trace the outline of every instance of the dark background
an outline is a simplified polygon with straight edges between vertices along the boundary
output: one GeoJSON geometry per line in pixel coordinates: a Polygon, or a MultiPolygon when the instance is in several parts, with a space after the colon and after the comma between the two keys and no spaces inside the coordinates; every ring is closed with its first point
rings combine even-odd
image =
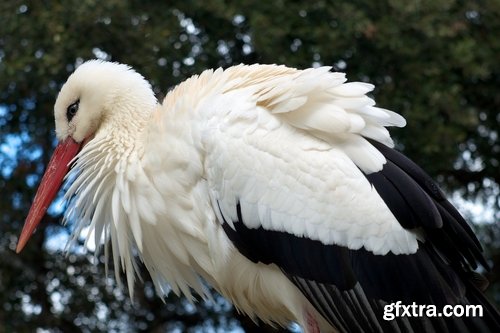
{"type": "Polygon", "coordinates": [[[0,2],[0,220],[0,332],[120,332],[199,332],[250,331],[255,328],[247,318],[238,316],[233,308],[222,299],[193,306],[174,296],[168,297],[165,304],[156,296],[146,273],[144,283],[136,285],[134,304],[116,285],[114,278],[105,276],[102,258],[95,258],[80,247],[73,250],[66,257],[62,251],[70,227],[60,226],[60,209],[53,209],[21,255],[16,255],[13,250],[40,177],[54,147],[53,104],[60,86],[77,64],[96,57],[130,64],[150,80],[159,96],[189,76],[208,68],[244,63],[280,63],[301,68],[317,65],[328,65],[347,73],[349,79],[367,81],[377,85],[374,95],[379,105],[403,114],[409,122],[406,128],[392,131],[399,148],[435,177],[468,218],[482,241],[493,270],[487,274],[491,282],[489,297],[500,304],[500,229],[498,223],[500,200],[500,146],[498,141],[500,96],[500,2],[495,0],[473,1],[434,0],[406,1],[389,0],[277,1],[125,1],[112,0],[28,1],[11,0],[0,2]]]}

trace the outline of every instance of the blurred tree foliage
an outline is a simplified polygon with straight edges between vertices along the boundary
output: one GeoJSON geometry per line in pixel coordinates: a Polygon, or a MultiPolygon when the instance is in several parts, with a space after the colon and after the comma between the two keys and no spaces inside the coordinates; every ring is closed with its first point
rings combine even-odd
{"type": "MultiPolygon", "coordinates": [[[[402,113],[409,120],[406,129],[393,131],[400,148],[441,182],[449,193],[456,191],[489,207],[493,221],[498,220],[500,201],[500,146],[498,141],[500,100],[500,58],[500,2],[493,0],[471,1],[436,0],[404,1],[391,0],[269,1],[246,0],[233,2],[218,0],[194,1],[97,1],[93,0],[37,1],[9,0],[0,3],[0,188],[5,197],[0,202],[0,332],[31,332],[38,328],[54,332],[99,331],[224,331],[240,327],[253,330],[249,321],[236,315],[231,307],[217,296],[214,302],[204,302],[195,308],[180,298],[168,297],[165,304],[155,295],[145,273],[144,284],[137,285],[135,304],[131,303],[126,293],[116,286],[114,279],[105,277],[102,260],[76,249],[67,257],[47,246],[47,240],[57,241],[68,229],[60,225],[57,210],[53,210],[22,255],[15,255],[13,250],[40,176],[54,147],[53,103],[61,85],[76,66],[85,60],[96,57],[130,64],[151,81],[159,96],[187,77],[208,68],[243,63],[280,63],[298,67],[326,65],[347,73],[350,80],[368,81],[377,85],[375,95],[379,105],[402,113]]],[[[500,286],[499,226],[493,222],[476,226],[490,258],[496,264],[489,276],[492,281],[491,296],[499,302],[500,286]]]]}

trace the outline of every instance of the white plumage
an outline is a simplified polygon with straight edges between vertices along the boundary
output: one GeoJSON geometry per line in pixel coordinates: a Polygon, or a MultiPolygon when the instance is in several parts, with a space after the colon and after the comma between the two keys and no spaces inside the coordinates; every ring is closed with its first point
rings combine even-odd
{"type": "MultiPolygon", "coordinates": [[[[208,70],[176,86],[159,105],[147,81],[126,65],[90,60],[79,67],[62,88],[55,105],[56,133],[62,144],[81,147],[68,174],[71,183],[64,197],[71,202],[64,218],[77,222],[74,238],[89,224],[97,244],[103,239],[112,246],[117,278],[119,266],[126,272],[129,290],[132,294],[137,260],[144,261],[160,295],[171,289],[190,298],[192,290],[204,297],[209,296],[199,277],[206,280],[244,312],[265,322],[285,325],[294,319],[312,333],[315,329],[306,319],[312,315],[323,332],[333,331],[333,326],[346,325],[336,312],[323,308],[331,295],[325,292],[319,300],[311,295],[314,287],[321,293],[326,282],[308,273],[301,274],[301,265],[281,253],[247,254],[253,249],[258,252],[261,246],[272,248],[268,241],[272,237],[286,245],[277,249],[307,252],[311,248],[365,252],[376,256],[416,254],[426,237],[421,228],[409,228],[399,220],[367,176],[382,171],[387,161],[382,151],[366,139],[377,141],[389,147],[394,146],[386,126],[405,126],[405,120],[398,114],[375,106],[374,100],[366,95],[374,88],[371,84],[356,82],[346,83],[345,74],[331,72],[329,67],[301,70],[272,65],[237,66],[226,69],[208,70]],[[258,232],[270,238],[246,238],[258,232]],[[76,103],[78,112],[70,114],[69,106],[76,103]],[[266,244],[253,244],[261,239],[266,244]],[[294,245],[307,240],[307,245],[294,245]]],[[[366,288],[358,283],[354,289],[362,299],[371,298],[366,288]]],[[[34,227],[23,233],[18,250],[23,247],[34,227]]]]}

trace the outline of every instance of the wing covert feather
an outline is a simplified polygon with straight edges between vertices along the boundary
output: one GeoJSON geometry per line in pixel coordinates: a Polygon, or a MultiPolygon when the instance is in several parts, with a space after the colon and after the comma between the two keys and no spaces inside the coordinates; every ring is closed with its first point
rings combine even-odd
{"type": "Polygon", "coordinates": [[[353,249],[365,248],[376,253],[414,253],[418,247],[416,236],[401,226],[381,198],[351,159],[340,149],[289,125],[265,109],[243,100],[237,91],[223,95],[212,107],[221,108],[231,106],[230,112],[215,112],[204,140],[204,148],[207,152],[205,166],[213,201],[218,201],[224,215],[237,221],[236,204],[240,203],[245,223],[250,228],[262,227],[269,230],[290,232],[299,237],[306,236],[324,243],[341,245],[353,249]],[[274,128],[270,129],[264,124],[275,123],[274,128]]]}

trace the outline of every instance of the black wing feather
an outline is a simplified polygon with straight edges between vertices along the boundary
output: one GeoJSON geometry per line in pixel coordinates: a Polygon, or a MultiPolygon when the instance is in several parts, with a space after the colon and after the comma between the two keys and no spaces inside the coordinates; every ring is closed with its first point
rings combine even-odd
{"type": "MultiPolygon", "coordinates": [[[[441,244],[440,239],[447,235],[451,238],[451,242],[444,244],[451,247],[453,252],[458,251],[467,261],[472,268],[476,267],[478,262],[489,270],[489,266],[482,254],[482,248],[472,229],[452,204],[447,199],[436,183],[419,166],[402,154],[395,150],[375,141],[370,141],[385,157],[388,162],[384,166],[383,170],[379,172],[387,177],[395,179],[403,177],[407,175],[411,181],[419,185],[421,193],[429,195],[432,199],[426,206],[419,205],[418,208],[422,210],[433,211],[439,211],[438,216],[443,222],[433,222],[439,227],[434,230],[428,220],[422,219],[415,227],[421,227],[425,229],[430,239],[435,240],[435,244],[441,244]],[[396,171],[393,166],[397,167],[396,171]]],[[[409,183],[407,180],[400,183],[396,183],[398,187],[405,191],[409,183]]],[[[390,209],[395,206],[394,202],[383,198],[390,209]]],[[[379,193],[383,193],[383,189],[373,184],[379,193]]],[[[406,228],[405,223],[398,219],[402,226],[406,228]]],[[[406,207],[413,210],[412,203],[406,207]]],[[[371,174],[366,177],[370,179],[371,174]]]]}
{"type": "Polygon", "coordinates": [[[423,191],[419,184],[397,166],[392,161],[388,160],[384,167],[383,172],[379,172],[366,175],[366,177],[376,189],[386,203],[392,203],[388,207],[403,227],[408,229],[415,228],[420,226],[430,228],[438,228],[442,227],[442,220],[437,208],[433,203],[432,200],[427,193],[423,191]],[[400,187],[402,183],[405,187],[400,187]]]}

